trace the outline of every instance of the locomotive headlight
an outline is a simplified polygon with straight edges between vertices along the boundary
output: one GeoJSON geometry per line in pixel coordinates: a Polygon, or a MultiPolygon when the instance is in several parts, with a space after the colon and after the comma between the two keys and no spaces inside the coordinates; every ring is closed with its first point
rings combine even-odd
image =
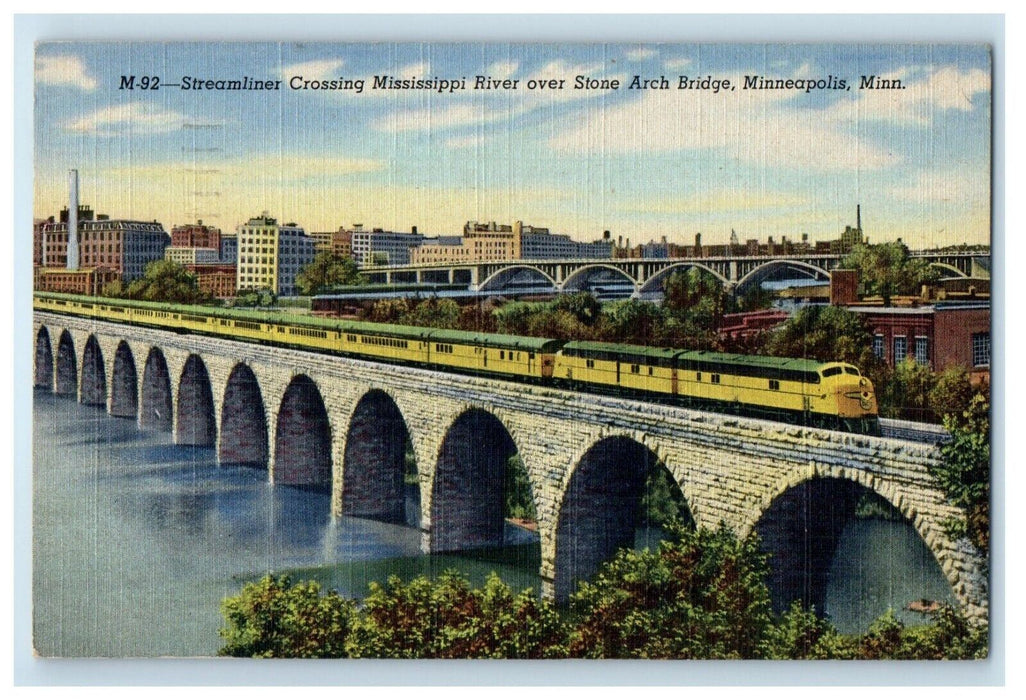
{"type": "Polygon", "coordinates": [[[868,381],[865,377],[861,377],[863,378],[860,378],[859,385],[863,387],[865,387],[868,385],[868,381]]]}

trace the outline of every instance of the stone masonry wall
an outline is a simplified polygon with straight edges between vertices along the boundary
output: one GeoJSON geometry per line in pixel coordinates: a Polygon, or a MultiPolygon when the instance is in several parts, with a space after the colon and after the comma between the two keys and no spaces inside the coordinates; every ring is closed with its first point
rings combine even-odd
{"type": "MultiPolygon", "coordinates": [[[[444,534],[433,536],[431,517],[435,470],[449,431],[463,413],[475,408],[492,415],[507,431],[528,472],[538,514],[543,588],[553,594],[559,516],[573,472],[591,447],[605,438],[618,437],[636,442],[654,453],[673,474],[698,525],[716,527],[722,522],[743,537],[752,532],[771,504],[785,493],[813,478],[835,478],[854,482],[881,495],[909,519],[933,553],[961,603],[971,616],[987,616],[987,560],[964,539],[953,542],[943,529],[943,520],[962,514],[947,502],[927,470],[942,457],[935,446],[893,439],[846,434],[503,381],[394,366],[282,348],[35,313],[33,339],[44,324],[54,346],[66,328],[74,341],[79,378],[87,339],[95,333],[104,358],[109,396],[116,348],[121,339],[127,340],[138,372],[137,387],[143,392],[143,370],[150,347],[160,348],[167,361],[174,406],[187,357],[196,353],[208,370],[213,398],[217,440],[221,439],[222,404],[229,375],[237,363],[245,363],[256,377],[267,415],[270,481],[275,482],[275,430],[286,388],[299,374],[309,378],[319,391],[328,416],[333,514],[342,514],[346,439],[358,403],[370,390],[386,393],[399,409],[413,444],[420,482],[422,538],[427,551],[438,541],[453,542],[444,534]]],[[[52,346],[49,357],[57,365],[58,350],[52,346]]],[[[47,353],[37,351],[33,356],[45,360],[47,353]]]]}

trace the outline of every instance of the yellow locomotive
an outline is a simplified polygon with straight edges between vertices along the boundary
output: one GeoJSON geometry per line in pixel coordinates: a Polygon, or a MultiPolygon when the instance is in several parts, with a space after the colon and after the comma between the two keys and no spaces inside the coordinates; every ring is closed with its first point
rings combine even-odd
{"type": "Polygon", "coordinates": [[[880,434],[873,384],[855,367],[845,363],[693,351],[607,343],[572,341],[335,320],[270,312],[166,304],[36,292],[34,309],[183,332],[190,332],[366,358],[555,385],[759,417],[868,434],[880,434]]]}

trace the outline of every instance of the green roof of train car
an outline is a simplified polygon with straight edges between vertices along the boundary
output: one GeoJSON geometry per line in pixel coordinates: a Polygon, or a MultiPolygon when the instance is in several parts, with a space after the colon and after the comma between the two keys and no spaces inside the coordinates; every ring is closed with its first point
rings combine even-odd
{"type": "Polygon", "coordinates": [[[478,345],[490,347],[537,352],[555,352],[562,345],[561,341],[550,339],[411,326],[331,319],[303,314],[290,314],[286,312],[178,304],[36,292],[36,296],[96,304],[121,305],[136,308],[149,309],[172,313],[214,316],[220,318],[242,320],[263,323],[299,325],[329,330],[370,335],[381,335],[445,343],[478,345]]]}

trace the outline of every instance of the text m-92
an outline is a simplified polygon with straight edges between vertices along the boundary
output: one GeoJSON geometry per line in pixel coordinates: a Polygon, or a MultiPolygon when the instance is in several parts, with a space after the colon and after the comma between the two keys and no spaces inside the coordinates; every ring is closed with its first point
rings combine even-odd
{"type": "Polygon", "coordinates": [[[133,75],[122,75],[120,78],[119,90],[132,90],[136,89],[147,90],[159,90],[160,78],[157,76],[142,76],[138,77],[133,75]]]}

